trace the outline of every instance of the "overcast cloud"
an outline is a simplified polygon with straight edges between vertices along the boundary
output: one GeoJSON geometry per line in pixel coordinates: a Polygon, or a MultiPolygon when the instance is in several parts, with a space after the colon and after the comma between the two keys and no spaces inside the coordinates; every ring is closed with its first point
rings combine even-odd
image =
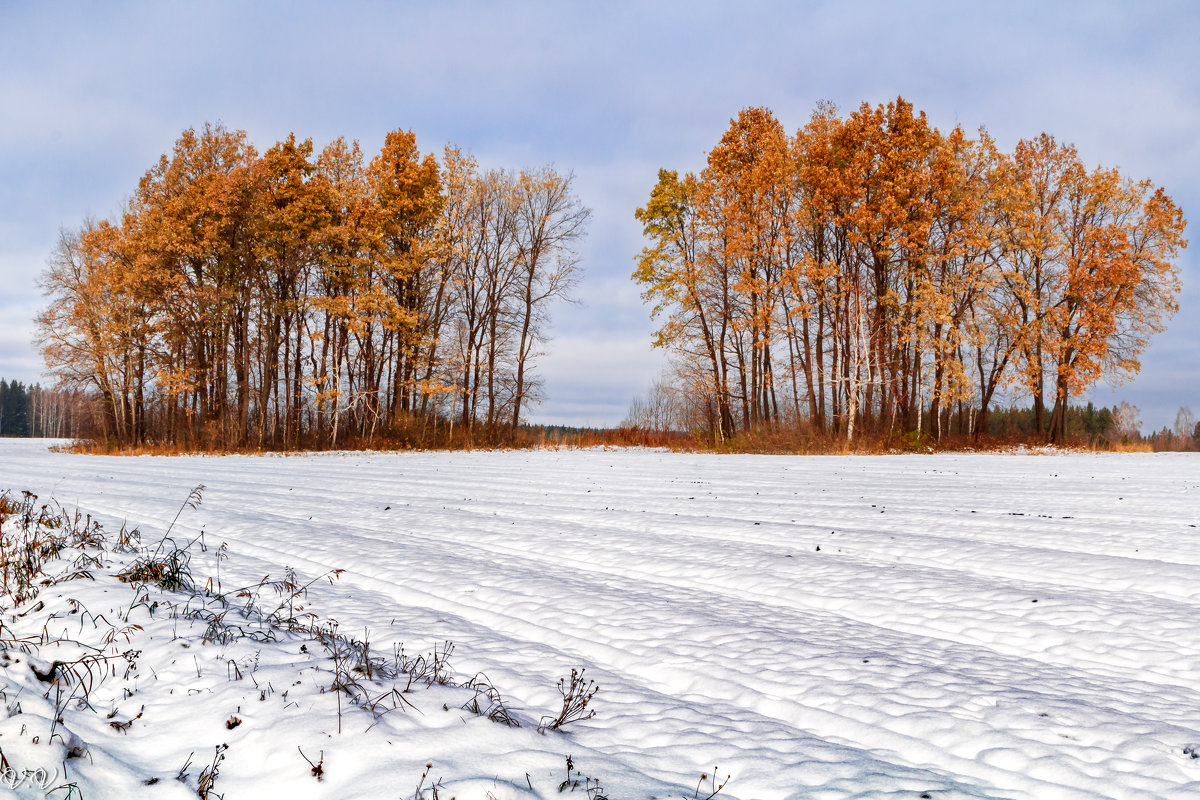
{"type": "MultiPolygon", "coordinates": [[[[541,364],[546,396],[534,420],[592,425],[617,423],[664,363],[649,345],[652,325],[629,276],[642,240],[632,212],[647,196],[659,167],[696,170],[739,108],[768,105],[790,131],[804,124],[818,99],[831,99],[844,109],[904,96],[941,128],[986,126],[1004,148],[1043,131],[1076,144],[1083,158],[1161,183],[1191,217],[1200,205],[1200,80],[1195,45],[1200,39],[1200,12],[1193,2],[1125,4],[797,3],[519,3],[357,4],[261,3],[0,4],[0,377],[38,381],[40,362],[31,344],[32,317],[43,302],[35,283],[60,227],[115,214],[142,174],[185,128],[216,120],[246,131],[261,150],[293,131],[321,146],[338,135],[359,139],[370,154],[390,129],[413,129],[424,151],[457,143],[488,165],[518,167],[549,162],[576,173],[578,194],[595,214],[582,253],[581,304],[555,311],[555,338],[541,364]]],[[[1094,396],[1106,405],[1124,398],[1141,407],[1147,428],[1170,424],[1179,405],[1200,409],[1200,300],[1197,246],[1184,254],[1181,312],[1145,354],[1142,376],[1114,392],[1101,386],[1094,396]]]]}

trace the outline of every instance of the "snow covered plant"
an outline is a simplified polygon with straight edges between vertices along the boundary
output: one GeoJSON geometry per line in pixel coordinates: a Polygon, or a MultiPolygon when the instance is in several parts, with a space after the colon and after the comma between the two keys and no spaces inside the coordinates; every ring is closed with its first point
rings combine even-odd
{"type": "Polygon", "coordinates": [[[436,685],[453,685],[453,672],[449,660],[454,650],[454,643],[446,640],[439,648],[435,646],[430,653],[411,657],[406,655],[402,644],[396,644],[394,651],[394,663],[398,671],[407,675],[407,684],[403,692],[408,693],[416,682],[424,682],[427,688],[436,685]]]}
{"type": "Polygon", "coordinates": [[[338,714],[338,734],[342,732],[343,709],[341,699],[344,693],[353,704],[372,714],[377,720],[389,711],[414,707],[394,685],[375,695],[371,682],[377,675],[382,678],[394,677],[382,659],[370,655],[369,631],[365,631],[361,640],[339,633],[337,621],[329,620],[312,629],[311,634],[323,645],[333,661],[333,680],[330,689],[336,694],[338,714]]]}
{"type": "MultiPolygon", "coordinates": [[[[66,781],[67,761],[90,756],[87,746],[63,723],[70,710],[93,708],[98,688],[112,677],[127,681],[136,670],[139,651],[125,647],[142,626],[128,623],[119,626],[74,598],[64,598],[59,586],[83,578],[95,580],[92,570],[104,570],[105,535],[99,523],[77,511],[72,514],[49,504],[39,505],[35,494],[23,491],[18,499],[6,491],[0,498],[0,610],[8,619],[0,623],[0,695],[7,711],[0,723],[5,746],[0,752],[0,769],[6,781],[36,775],[47,797],[80,797],[79,785],[66,781]],[[62,773],[45,765],[61,763],[62,773]],[[13,629],[24,627],[27,633],[20,635],[13,629]],[[68,619],[72,625],[59,627],[68,619]]],[[[132,722],[109,722],[110,727],[123,732],[132,722]]]]}
{"type": "Polygon", "coordinates": [[[214,755],[211,764],[204,768],[200,774],[197,793],[201,800],[207,800],[213,793],[215,783],[220,774],[219,767],[225,759],[225,753],[230,747],[226,744],[214,745],[214,755]]]}
{"type": "Polygon", "coordinates": [[[485,674],[477,673],[475,677],[461,686],[475,690],[475,695],[461,707],[478,716],[483,716],[492,721],[511,727],[521,727],[520,723],[511,713],[499,691],[485,674]]]}
{"type": "Polygon", "coordinates": [[[543,716],[538,729],[540,734],[548,730],[558,730],[563,726],[571,722],[592,718],[595,714],[594,709],[588,709],[589,704],[599,688],[592,680],[584,680],[584,669],[572,669],[569,678],[560,678],[558,688],[562,698],[562,706],[557,716],[543,716]]]}
{"type": "Polygon", "coordinates": [[[73,516],[60,508],[37,504],[38,496],[26,490],[17,500],[8,491],[0,495],[0,602],[18,605],[37,596],[39,586],[58,581],[90,577],[87,568],[97,564],[96,558],[82,551],[63,574],[50,578],[44,572],[46,565],[69,548],[98,548],[104,543],[100,525],[89,516],[85,518],[77,511],[73,516]]]}
{"type": "Polygon", "coordinates": [[[443,787],[440,779],[434,780],[430,786],[426,787],[426,781],[429,777],[433,766],[433,762],[426,762],[424,771],[421,774],[413,794],[411,800],[441,800],[441,796],[440,791],[443,787]]]}
{"type": "Polygon", "coordinates": [[[599,779],[585,776],[576,769],[572,756],[566,755],[566,779],[557,786],[558,793],[565,793],[568,789],[573,792],[580,788],[584,790],[589,800],[609,800],[602,787],[599,779]]]}
{"type": "Polygon", "coordinates": [[[163,537],[152,552],[144,554],[135,560],[128,568],[117,575],[120,580],[134,584],[153,583],[168,591],[193,591],[195,587],[190,568],[190,547],[202,538],[203,532],[181,546],[171,535],[175,525],[183,511],[188,508],[196,509],[200,504],[205,486],[201,484],[192,489],[179,509],[163,537]]]}
{"type": "Polygon", "coordinates": [[[692,800],[710,800],[720,793],[730,779],[729,773],[724,780],[718,784],[718,768],[714,766],[711,776],[707,773],[702,773],[696,787],[692,800]],[[701,791],[707,792],[704,796],[700,795],[701,791]],[[704,785],[707,780],[709,785],[704,785]]]}

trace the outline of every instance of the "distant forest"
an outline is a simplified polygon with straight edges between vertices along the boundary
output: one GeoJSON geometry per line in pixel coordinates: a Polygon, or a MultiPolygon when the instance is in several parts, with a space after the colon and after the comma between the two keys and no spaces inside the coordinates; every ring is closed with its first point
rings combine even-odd
{"type": "Polygon", "coordinates": [[[15,380],[7,381],[0,377],[0,437],[36,437],[71,438],[92,436],[95,432],[92,402],[85,392],[46,389],[37,384],[29,386],[15,380]]]}

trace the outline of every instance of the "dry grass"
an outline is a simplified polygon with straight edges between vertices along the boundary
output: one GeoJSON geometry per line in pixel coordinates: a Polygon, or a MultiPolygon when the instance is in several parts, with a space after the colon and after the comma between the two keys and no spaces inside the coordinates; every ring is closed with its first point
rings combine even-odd
{"type": "Polygon", "coordinates": [[[79,440],[55,449],[61,452],[90,455],[128,456],[235,455],[253,455],[335,451],[482,451],[502,449],[560,449],[602,447],[659,447],[681,450],[703,449],[702,443],[693,435],[676,432],[652,431],[636,428],[589,429],[568,431],[539,427],[523,427],[517,431],[455,430],[452,435],[448,429],[427,432],[423,435],[403,431],[371,437],[349,437],[332,444],[318,440],[306,441],[295,447],[263,445],[225,446],[219,445],[203,446],[193,442],[146,442],[134,445],[115,445],[103,440],[93,439],[79,440]]]}
{"type": "Polygon", "coordinates": [[[1114,452],[1129,453],[1146,453],[1155,452],[1155,448],[1148,441],[1129,441],[1121,440],[1110,445],[1109,449],[1114,452]]]}
{"type": "MultiPolygon", "coordinates": [[[[81,440],[58,449],[77,454],[125,456],[232,455],[292,454],[331,451],[391,452],[416,451],[486,451],[506,449],[570,449],[604,447],[636,447],[661,448],[679,452],[706,452],[821,455],[868,455],[906,453],[962,452],[1000,452],[1023,448],[1045,449],[1047,444],[1043,437],[1032,435],[981,435],[950,433],[939,438],[929,434],[857,431],[854,440],[809,425],[769,427],[740,433],[722,442],[703,432],[658,431],[634,427],[595,429],[575,429],[525,426],[515,432],[507,430],[464,429],[425,428],[414,423],[377,436],[345,438],[334,445],[317,440],[305,441],[295,448],[265,445],[202,447],[194,443],[152,442],[118,447],[100,440],[81,440]]],[[[1144,439],[1113,441],[1078,436],[1053,446],[1056,450],[1095,452],[1153,452],[1164,449],[1157,440],[1144,439]]]]}

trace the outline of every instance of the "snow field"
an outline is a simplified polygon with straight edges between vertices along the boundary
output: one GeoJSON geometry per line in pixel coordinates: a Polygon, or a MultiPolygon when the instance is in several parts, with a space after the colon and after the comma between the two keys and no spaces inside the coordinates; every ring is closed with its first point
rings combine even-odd
{"type": "MultiPolygon", "coordinates": [[[[339,735],[324,653],[299,654],[298,642],[201,644],[202,628],[167,631],[156,617],[134,641],[158,675],[139,675],[138,698],[119,701],[120,713],[146,702],[145,715],[121,735],[99,714],[95,728],[74,731],[90,748],[127,768],[89,767],[121,797],[149,776],[163,779],[144,791],[184,790],[173,773],[194,750],[197,774],[217,743],[230,744],[216,790],[234,796],[410,796],[427,762],[449,797],[556,797],[566,754],[612,798],[692,796],[701,771],[733,775],[719,798],[1179,798],[1200,796],[1200,762],[1183,751],[1200,743],[1200,637],[1194,621],[1200,601],[1200,461],[1188,454],[799,457],[685,455],[645,451],[358,454],[269,457],[102,458],[49,453],[43,443],[0,441],[0,488],[28,489],[99,515],[111,531],[127,518],[151,542],[166,529],[190,489],[206,484],[203,504],[181,516],[176,532],[191,537],[203,530],[210,553],[193,564],[199,576],[213,574],[212,547],[227,541],[222,583],[252,582],[289,564],[306,578],[343,568],[338,581],[313,585],[307,607],[355,635],[368,629],[374,653],[390,654],[396,642],[415,654],[452,640],[456,678],[485,672],[524,725],[513,730],[461,711],[462,690],[436,686],[411,693],[416,709],[375,718],[359,710],[339,735]],[[580,666],[600,685],[594,718],[539,736],[536,720],[559,706],[556,681],[580,666]],[[315,781],[295,748],[325,755],[325,780],[315,781]],[[244,721],[232,731],[220,724],[233,713],[244,721]],[[242,680],[228,679],[228,661],[240,665],[242,680]]],[[[52,588],[78,595],[77,582],[52,588]]]]}

